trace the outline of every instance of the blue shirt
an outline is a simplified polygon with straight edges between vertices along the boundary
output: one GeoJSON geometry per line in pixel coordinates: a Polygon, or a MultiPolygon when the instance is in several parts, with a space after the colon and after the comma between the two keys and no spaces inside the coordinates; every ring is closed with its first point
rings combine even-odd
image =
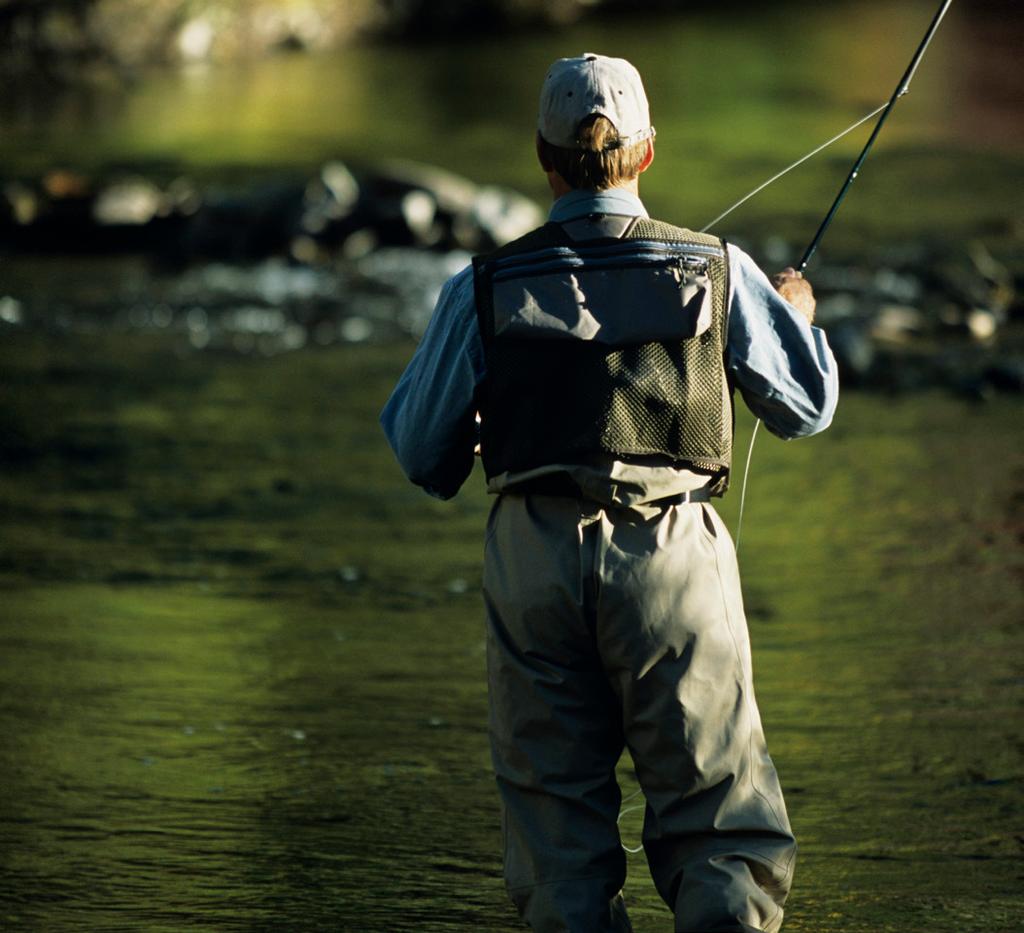
{"type": "MultiPolygon", "coordinates": [[[[471,265],[448,280],[442,290],[422,340],[381,414],[381,425],[407,477],[431,494],[444,499],[454,496],[472,470],[477,431],[475,393],[486,373],[476,311],[471,265]]],[[[729,245],[730,281],[726,364],[747,406],[775,435],[787,439],[819,433],[831,423],[838,396],[837,367],[823,331],[813,326],[778,294],[767,277],[745,252],[729,245]]],[[[572,191],[554,202],[548,219],[561,223],[593,213],[648,216],[639,198],[621,188],[604,191],[572,191]]]]}

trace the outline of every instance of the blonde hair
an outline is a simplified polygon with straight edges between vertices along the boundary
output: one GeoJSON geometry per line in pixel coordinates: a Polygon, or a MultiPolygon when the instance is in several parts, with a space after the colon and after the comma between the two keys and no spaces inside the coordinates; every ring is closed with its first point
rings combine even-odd
{"type": "Polygon", "coordinates": [[[620,146],[618,133],[613,124],[603,115],[593,114],[581,121],[577,130],[578,148],[566,148],[555,146],[540,137],[540,151],[546,168],[550,165],[573,189],[605,189],[618,186],[636,177],[646,156],[648,140],[643,140],[630,146],[620,146]]]}

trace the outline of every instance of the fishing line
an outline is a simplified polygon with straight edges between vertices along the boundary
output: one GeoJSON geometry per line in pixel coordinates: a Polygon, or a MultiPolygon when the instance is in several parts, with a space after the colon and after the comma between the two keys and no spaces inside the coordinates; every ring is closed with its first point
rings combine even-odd
{"type": "Polygon", "coordinates": [[[735,544],[735,552],[738,554],[740,543],[748,478],[754,444],[758,429],[762,423],[760,419],[756,419],[749,444],[744,472],[742,480],[740,501],[735,544]]]}
{"type": "MultiPolygon", "coordinates": [[[[622,808],[621,804],[624,804],[633,799],[642,793],[642,788],[636,790],[621,801],[619,814],[617,820],[617,824],[621,823],[622,817],[626,814],[646,807],[646,802],[622,808]]],[[[643,850],[643,844],[636,847],[629,847],[619,842],[624,851],[630,854],[636,854],[643,850]]]]}
{"type": "Polygon", "coordinates": [[[752,190],[701,228],[699,232],[704,233],[754,196],[805,162],[862,125],[887,107],[889,103],[884,103],[877,108],[873,110],[824,143],[804,155],[752,190]]]}

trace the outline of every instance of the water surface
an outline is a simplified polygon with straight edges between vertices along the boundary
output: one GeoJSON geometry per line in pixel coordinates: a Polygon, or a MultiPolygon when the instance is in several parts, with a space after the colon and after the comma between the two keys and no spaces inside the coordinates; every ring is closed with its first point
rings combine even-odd
{"type": "MultiPolygon", "coordinates": [[[[406,345],[337,348],[262,359],[177,355],[158,338],[79,336],[62,345],[25,333],[2,347],[4,382],[0,635],[1,915],[10,929],[333,929],[355,931],[518,929],[501,890],[497,801],[488,761],[479,573],[487,499],[475,475],[458,501],[438,504],[406,484],[378,438],[373,416],[408,354],[406,345]]],[[[787,929],[801,931],[1010,931],[1019,919],[1022,754],[1021,544],[1024,467],[1015,437],[1020,408],[1008,399],[978,408],[939,394],[897,400],[848,395],[831,432],[788,445],[763,436],[755,452],[741,558],[761,707],[802,850],[787,929]]],[[[633,856],[626,892],[640,933],[670,926],[639,856],[633,856]]],[[[633,843],[640,828],[626,816],[623,833],[633,843]]],[[[626,760],[620,773],[627,792],[635,786],[626,760]]],[[[735,495],[722,511],[735,524],[735,495]]]]}
{"type": "MultiPolygon", "coordinates": [[[[381,439],[375,416],[413,347],[409,341],[318,347],[265,359],[220,349],[197,353],[177,337],[107,327],[101,306],[87,331],[4,329],[0,348],[0,927],[16,930],[337,930],[372,933],[519,929],[501,888],[497,800],[487,752],[480,562],[488,500],[476,475],[456,502],[436,503],[405,483],[381,439]]],[[[788,445],[761,435],[754,457],[741,559],[761,710],[802,849],[787,931],[901,933],[910,930],[992,933],[1020,929],[1024,654],[1020,629],[1024,484],[1019,401],[1005,396],[977,406],[942,393],[887,397],[848,393],[828,434],[788,445]]],[[[888,97],[934,9],[914,0],[702,12],[461,44],[365,49],[176,73],[155,72],[118,91],[76,91],[41,109],[32,94],[5,97],[0,152],[8,177],[64,164],[91,171],[114,164],[235,184],[270,170],[312,171],[328,156],[370,165],[383,156],[411,157],[545,196],[530,150],[537,79],[552,58],[587,50],[626,55],[643,66],[659,133],[657,162],[643,182],[651,210],[679,223],[701,223],[756,183],[888,97]]],[[[880,240],[966,234],[1007,239],[1021,212],[1020,11],[964,2],[954,6],[825,248],[855,251],[880,240]]],[[[744,208],[729,227],[808,238],[859,143],[853,139],[744,208]]],[[[61,263],[4,265],[0,293],[52,294],[54,305],[96,302],[92,284],[105,273],[61,263]]],[[[625,891],[639,933],[671,927],[638,854],[625,891]]],[[[111,279],[149,281],[139,259],[108,266],[111,279]]],[[[744,451],[751,422],[740,412],[737,450],[744,451]]],[[[736,493],[721,508],[735,528],[736,493]]],[[[620,774],[627,793],[635,786],[626,760],[620,774]]],[[[627,843],[640,830],[625,817],[627,843]]]]}

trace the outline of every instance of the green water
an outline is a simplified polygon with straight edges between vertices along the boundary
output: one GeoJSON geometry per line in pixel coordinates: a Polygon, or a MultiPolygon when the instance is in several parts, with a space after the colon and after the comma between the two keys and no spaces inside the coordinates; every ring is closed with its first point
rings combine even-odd
{"type": "MultiPolygon", "coordinates": [[[[375,417],[413,347],[407,343],[310,349],[269,359],[190,351],[155,335],[45,334],[8,328],[0,344],[0,928],[14,930],[336,930],[371,933],[519,929],[501,888],[497,800],[487,752],[480,562],[488,502],[478,475],[452,504],[435,502],[404,482],[382,440],[375,417]]],[[[995,932],[1021,930],[1024,638],[1021,633],[1024,478],[1019,401],[1005,396],[975,407],[943,393],[898,397],[846,393],[830,432],[788,445],[761,434],[755,452],[741,556],[761,710],[802,850],[786,930],[807,933],[995,932]]],[[[3,98],[0,158],[11,176],[54,166],[148,165],[226,180],[340,156],[364,165],[401,155],[545,196],[530,148],[537,79],[551,58],[588,49],[628,56],[643,66],[658,131],[658,157],[642,188],[652,210],[680,223],[703,222],[756,183],[887,98],[934,9],[918,0],[719,10],[629,23],[594,21],[564,32],[415,48],[388,47],[146,76],[125,90],[73,91],[42,110],[22,95],[3,98]]],[[[956,3],[825,246],[850,251],[876,240],[960,232],[1006,240],[1020,219],[1024,138],[1019,112],[1018,12],[956,3]]],[[[862,136],[772,188],[730,220],[731,228],[808,238],[862,136]]],[[[638,854],[625,891],[639,933],[671,928],[638,854]]],[[[622,820],[627,843],[640,835],[635,813],[622,820]]],[[[63,263],[52,274],[73,292],[74,273],[63,263]]],[[[752,424],[741,412],[737,448],[743,451],[752,424]]],[[[735,529],[736,492],[721,507],[735,529]]],[[[620,772],[627,793],[634,787],[626,760],[620,772]]]]}
{"type": "MultiPolygon", "coordinates": [[[[331,929],[359,931],[516,929],[500,880],[497,804],[487,752],[480,574],[481,532],[488,504],[478,475],[454,503],[436,503],[406,484],[377,435],[374,417],[411,348],[348,347],[261,360],[178,356],[159,342],[137,337],[76,338],[60,345],[26,333],[3,345],[5,462],[0,477],[3,610],[0,619],[1,920],[11,929],[331,929]]],[[[830,433],[805,442],[757,441],[741,555],[761,707],[803,851],[786,929],[797,931],[1019,930],[1023,756],[1021,594],[1024,469],[1015,401],[973,407],[939,394],[896,400],[848,394],[830,433]]],[[[627,890],[639,933],[669,928],[640,856],[633,856],[627,890]]],[[[722,512],[734,524],[736,495],[722,512]]]]}

